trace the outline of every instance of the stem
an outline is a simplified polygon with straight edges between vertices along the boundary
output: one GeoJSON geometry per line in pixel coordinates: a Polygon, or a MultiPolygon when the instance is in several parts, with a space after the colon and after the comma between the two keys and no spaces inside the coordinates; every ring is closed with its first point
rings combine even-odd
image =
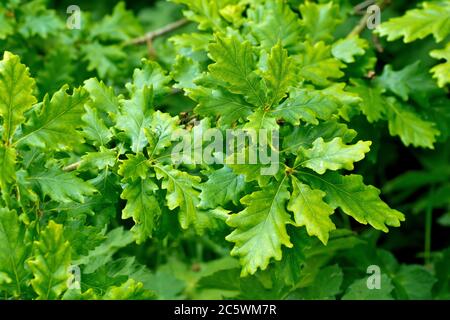
{"type": "MultiPolygon", "coordinates": [[[[432,216],[433,208],[430,200],[428,204],[425,217],[425,233],[424,254],[424,259],[425,265],[430,265],[431,261],[431,246],[432,224],[432,216]]],[[[432,186],[430,190],[430,195],[432,195],[434,189],[432,186]]]]}
{"type": "Polygon", "coordinates": [[[147,33],[143,36],[133,39],[126,43],[126,45],[131,45],[142,44],[147,43],[147,44],[151,43],[153,39],[171,32],[185,25],[190,22],[190,21],[184,18],[179,20],[165,26],[161,28],[147,33]]]}
{"type": "Polygon", "coordinates": [[[63,171],[68,172],[74,171],[78,169],[78,168],[81,164],[82,160],[78,161],[67,166],[63,168],[63,171]]]}
{"type": "MultiPolygon", "coordinates": [[[[349,34],[348,36],[353,36],[358,35],[366,28],[367,22],[371,14],[370,12],[366,12],[366,14],[361,18],[359,22],[349,34]]],[[[378,1],[377,3],[380,8],[380,11],[384,9],[386,6],[390,4],[391,0],[384,0],[382,1],[378,1]]]]}

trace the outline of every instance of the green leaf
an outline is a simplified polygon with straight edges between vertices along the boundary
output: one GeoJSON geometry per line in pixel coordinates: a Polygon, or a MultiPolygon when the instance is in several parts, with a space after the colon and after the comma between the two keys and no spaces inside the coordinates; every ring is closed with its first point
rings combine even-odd
{"type": "Polygon", "coordinates": [[[83,203],[85,196],[91,196],[96,190],[92,185],[77,177],[74,172],[64,172],[54,167],[52,167],[28,178],[29,180],[38,184],[44,195],[48,195],[51,199],[58,202],[67,203],[74,201],[83,203]]]}
{"type": "Polygon", "coordinates": [[[1,166],[0,175],[0,191],[8,192],[6,188],[10,184],[15,181],[16,177],[16,168],[15,170],[16,162],[16,150],[13,148],[5,146],[0,143],[0,168],[1,166]]]}
{"type": "Polygon", "coordinates": [[[236,121],[240,119],[244,119],[251,115],[253,107],[249,104],[239,95],[226,92],[222,89],[197,88],[192,90],[189,97],[198,103],[197,107],[194,110],[195,113],[203,116],[220,116],[219,124],[231,126],[236,121]]]}
{"type": "Polygon", "coordinates": [[[156,164],[154,167],[158,180],[162,180],[162,188],[167,190],[166,201],[167,199],[167,205],[170,210],[174,210],[175,208],[179,208],[179,221],[182,228],[187,229],[190,225],[195,224],[197,217],[197,207],[199,200],[199,192],[195,189],[199,189],[200,178],[167,166],[156,164]]]}
{"type": "Polygon", "coordinates": [[[7,10],[1,7],[0,8],[0,38],[1,40],[5,39],[9,36],[14,33],[14,25],[12,19],[7,16],[8,12],[7,10]]]}
{"type": "Polygon", "coordinates": [[[50,221],[46,228],[40,232],[39,239],[33,243],[33,258],[27,262],[35,278],[31,279],[31,284],[39,299],[49,300],[58,298],[67,288],[67,284],[69,277],[69,268],[71,261],[71,252],[69,242],[64,239],[63,232],[63,226],[52,221],[50,221]]]}
{"type": "Polygon", "coordinates": [[[124,61],[127,57],[126,53],[118,46],[114,45],[103,45],[98,42],[94,42],[83,45],[81,49],[84,56],[84,60],[88,62],[87,71],[97,71],[99,77],[103,79],[108,76],[112,77],[116,76],[119,72],[119,66],[120,62],[124,61]]]}
{"type": "Polygon", "coordinates": [[[435,123],[424,120],[413,111],[405,105],[396,100],[388,100],[387,104],[389,107],[388,113],[389,127],[389,131],[391,135],[400,137],[403,143],[407,146],[412,145],[416,147],[420,147],[433,149],[436,138],[440,133],[435,127],[435,123]]]}
{"type": "Polygon", "coordinates": [[[235,94],[242,94],[248,102],[256,106],[264,106],[266,102],[265,94],[262,82],[259,76],[255,73],[256,65],[254,50],[248,41],[241,42],[235,37],[226,38],[222,36],[217,36],[215,42],[209,45],[209,54],[216,63],[209,65],[209,70],[213,76],[221,81],[226,81],[229,85],[228,89],[235,94]]]}
{"type": "Polygon", "coordinates": [[[402,265],[395,275],[394,280],[394,284],[398,291],[400,292],[399,299],[421,300],[430,299],[432,298],[432,290],[434,283],[435,285],[436,280],[430,272],[422,266],[416,265],[402,265]]]}
{"type": "Polygon", "coordinates": [[[284,138],[283,143],[283,151],[293,154],[297,154],[300,147],[304,148],[308,148],[312,147],[312,143],[320,137],[322,137],[324,141],[330,141],[337,137],[341,137],[344,143],[349,143],[356,137],[357,133],[355,130],[348,128],[345,124],[337,122],[335,118],[324,122],[321,122],[317,125],[308,124],[293,128],[284,138]]]}
{"type": "Polygon", "coordinates": [[[6,51],[0,63],[0,117],[3,118],[3,141],[9,143],[18,125],[22,124],[25,120],[24,113],[30,109],[32,105],[37,102],[33,94],[35,86],[35,81],[30,77],[29,70],[26,66],[20,63],[20,58],[7,51],[6,51]]]}
{"type": "Polygon", "coordinates": [[[363,56],[366,50],[369,46],[367,40],[358,37],[352,36],[336,41],[332,46],[332,53],[334,57],[346,63],[355,63],[355,56],[363,56]]]}
{"type": "Polygon", "coordinates": [[[125,6],[125,2],[119,2],[114,8],[112,14],[105,17],[98,23],[92,27],[91,36],[107,41],[109,40],[114,41],[125,41],[133,37],[136,37],[142,34],[143,30],[138,20],[134,16],[132,12],[126,10],[125,6]]]}
{"type": "Polygon", "coordinates": [[[301,171],[300,176],[310,182],[313,188],[322,190],[326,192],[325,201],[334,208],[339,207],[347,214],[351,216],[360,223],[364,224],[368,223],[378,230],[388,232],[386,225],[396,227],[405,219],[403,214],[396,210],[391,208],[379,198],[380,192],[376,187],[364,185],[362,176],[358,175],[351,175],[343,176],[336,173],[327,173],[321,176],[301,171]]]}
{"type": "Polygon", "coordinates": [[[17,143],[21,142],[30,146],[51,149],[63,149],[69,146],[80,144],[83,140],[80,133],[77,128],[82,126],[83,122],[81,118],[85,111],[84,106],[90,97],[83,88],[75,89],[71,95],[67,93],[68,89],[67,84],[53,95],[51,100],[46,96],[39,109],[31,114],[30,118],[24,127],[23,132],[17,143]]]}
{"type": "Polygon", "coordinates": [[[110,142],[113,136],[112,132],[107,128],[104,122],[100,117],[96,109],[90,108],[92,107],[85,106],[86,113],[82,116],[82,120],[83,120],[85,124],[83,127],[83,132],[84,136],[96,146],[105,146],[109,142],[110,142]]]}
{"type": "Polygon", "coordinates": [[[383,70],[383,74],[375,80],[376,84],[387,90],[391,91],[405,101],[407,101],[409,97],[412,97],[420,102],[424,100],[426,101],[434,94],[439,91],[435,83],[423,67],[422,68],[419,60],[415,63],[407,66],[401,70],[397,71],[393,70],[391,65],[386,65],[383,70]]]}
{"type": "Polygon", "coordinates": [[[275,130],[275,131],[279,129],[279,127],[277,123],[277,119],[275,117],[276,115],[263,109],[258,109],[247,118],[248,122],[245,124],[244,128],[247,129],[262,130],[261,129],[271,130],[275,130]]]}
{"type": "Polygon", "coordinates": [[[299,8],[302,18],[301,23],[307,38],[313,43],[323,40],[325,41],[333,39],[332,34],[337,24],[341,22],[339,18],[339,8],[331,2],[322,4],[316,4],[316,3],[307,1],[303,4],[301,4],[299,8]]]}
{"type": "Polygon", "coordinates": [[[247,207],[244,210],[236,214],[231,215],[227,221],[227,224],[235,229],[231,234],[226,237],[227,241],[234,242],[235,246],[231,252],[232,256],[239,256],[243,267],[241,274],[243,276],[250,274],[254,274],[258,268],[263,270],[267,268],[271,258],[277,260],[281,260],[282,256],[282,245],[291,248],[292,244],[286,229],[286,225],[291,223],[290,216],[286,209],[286,204],[290,197],[287,180],[284,178],[281,182],[270,185],[241,199],[241,203],[247,207]]]}
{"type": "Polygon", "coordinates": [[[190,20],[194,21],[198,23],[198,29],[201,30],[216,29],[220,30],[225,22],[221,19],[220,10],[226,6],[230,1],[228,0],[219,0],[215,1],[201,0],[171,0],[175,2],[186,5],[190,9],[183,12],[186,17],[190,20]]]}
{"type": "Polygon", "coordinates": [[[422,39],[432,34],[437,42],[443,41],[450,32],[450,4],[446,1],[440,2],[423,2],[421,8],[407,11],[404,16],[391,19],[377,27],[377,33],[383,36],[387,36],[387,40],[391,41],[402,38],[405,43],[409,43],[418,39],[422,39]]]}
{"type": "Polygon", "coordinates": [[[340,288],[343,282],[344,275],[341,268],[337,264],[332,266],[328,266],[320,270],[315,277],[313,282],[309,285],[307,287],[296,290],[291,298],[297,299],[316,300],[322,300],[335,299],[336,295],[340,294],[340,288]]]}
{"type": "Polygon", "coordinates": [[[135,91],[131,99],[122,101],[121,111],[117,118],[117,128],[122,129],[131,141],[131,150],[136,153],[142,151],[145,146],[148,145],[148,141],[145,135],[145,129],[150,127],[151,119],[151,114],[154,112],[153,107],[153,92],[151,88],[145,86],[140,90],[135,91]]]}
{"type": "Polygon", "coordinates": [[[331,56],[331,47],[321,41],[314,44],[307,42],[304,43],[303,52],[297,56],[300,69],[299,72],[300,76],[318,86],[325,86],[330,84],[330,78],[335,79],[341,78],[344,74],[340,69],[344,66],[340,61],[331,56]]]}
{"type": "Polygon", "coordinates": [[[329,217],[335,210],[322,200],[326,194],[320,190],[313,190],[307,185],[302,183],[296,178],[293,175],[291,178],[293,190],[291,197],[288,204],[287,208],[294,213],[294,220],[297,226],[305,226],[307,231],[310,236],[316,236],[325,244],[327,243],[329,236],[329,232],[337,228],[329,217]]]}
{"type": "Polygon", "coordinates": [[[294,84],[295,71],[293,67],[292,58],[288,57],[287,50],[283,49],[280,42],[271,49],[271,51],[268,60],[268,70],[264,73],[264,77],[268,90],[269,104],[270,106],[275,105],[286,96],[286,92],[289,87],[294,84]]]}
{"type": "Polygon", "coordinates": [[[301,25],[297,15],[292,11],[287,3],[280,1],[265,1],[264,4],[259,4],[248,10],[247,12],[249,19],[247,20],[252,33],[261,44],[262,47],[268,50],[274,46],[281,40],[281,46],[289,50],[292,50],[299,46],[301,25]]]}
{"type": "Polygon", "coordinates": [[[90,107],[91,105],[92,109],[114,114],[118,113],[119,107],[119,100],[113,88],[106,86],[103,81],[99,81],[95,78],[91,78],[84,82],[84,88],[89,92],[91,100],[90,107]]]}
{"type": "Polygon", "coordinates": [[[448,43],[444,49],[431,51],[430,54],[433,58],[438,59],[445,59],[445,62],[435,66],[430,70],[433,74],[433,78],[437,79],[438,85],[439,87],[443,87],[450,83],[450,43],[448,43]]]}
{"type": "Polygon", "coordinates": [[[367,278],[357,280],[350,285],[341,300],[393,300],[391,293],[393,291],[394,287],[391,282],[391,280],[386,274],[382,274],[380,281],[381,286],[380,289],[369,289],[367,285],[367,278]]]}
{"type": "Polygon", "coordinates": [[[235,174],[229,167],[225,166],[224,167],[211,173],[208,178],[208,181],[201,185],[201,190],[199,207],[207,209],[208,208],[214,208],[225,205],[229,202],[233,202],[236,206],[239,202],[240,196],[245,187],[244,176],[235,174]]]}
{"type": "Polygon", "coordinates": [[[372,87],[361,80],[353,79],[352,78],[351,82],[353,86],[349,86],[349,91],[357,94],[361,99],[360,107],[363,113],[367,118],[370,123],[377,121],[383,118],[387,108],[386,105],[386,97],[382,96],[383,89],[376,86],[372,87]]]}
{"type": "Polygon", "coordinates": [[[136,179],[138,180],[128,183],[120,197],[128,202],[122,212],[122,219],[127,219],[132,217],[135,223],[135,224],[131,230],[133,233],[138,244],[142,243],[147,239],[152,236],[153,232],[156,228],[158,220],[161,214],[161,210],[154,193],[159,188],[154,182],[148,179],[143,180],[141,179],[136,179]]]}
{"type": "Polygon", "coordinates": [[[102,170],[111,167],[111,168],[115,165],[116,161],[117,155],[115,150],[111,150],[101,146],[98,152],[87,152],[81,159],[81,163],[79,167],[80,170],[89,169],[95,169],[102,170]]]}
{"type": "Polygon", "coordinates": [[[168,147],[171,145],[172,141],[175,137],[174,133],[175,133],[178,128],[179,121],[179,117],[172,117],[168,114],[157,111],[152,115],[152,119],[150,125],[151,129],[146,131],[147,138],[149,141],[148,152],[150,160],[153,157],[158,155],[168,147]]]}
{"type": "Polygon", "coordinates": [[[3,278],[7,280],[2,283],[0,280],[0,292],[6,292],[7,294],[17,298],[21,297],[27,286],[26,282],[30,272],[25,267],[25,261],[29,255],[31,247],[26,238],[25,233],[26,233],[24,224],[20,221],[16,212],[4,208],[0,208],[0,274],[3,274],[3,278]]]}
{"type": "Polygon", "coordinates": [[[309,168],[320,174],[324,173],[328,170],[338,170],[343,168],[347,170],[353,170],[354,166],[353,163],[362,160],[370,150],[371,141],[359,141],[355,144],[351,145],[345,145],[340,137],[335,138],[329,142],[325,142],[321,137],[313,142],[313,147],[309,149],[302,149],[300,153],[301,157],[296,162],[299,164],[296,166],[301,166],[309,168]]]}
{"type": "Polygon", "coordinates": [[[158,63],[149,60],[143,59],[142,62],[142,67],[134,70],[133,77],[133,82],[126,85],[127,89],[131,94],[135,94],[136,90],[141,90],[145,87],[152,88],[152,91],[155,98],[159,98],[165,94],[169,93],[171,90],[169,86],[171,79],[167,74],[167,73],[158,63]]]}
{"type": "Polygon", "coordinates": [[[126,180],[128,179],[134,181],[139,179],[145,180],[149,175],[149,164],[148,159],[141,153],[135,154],[137,155],[129,154],[126,155],[128,159],[123,161],[119,168],[118,173],[120,175],[126,180]]]}
{"type": "Polygon", "coordinates": [[[124,230],[121,226],[112,230],[106,235],[106,239],[99,245],[92,250],[90,250],[88,254],[75,261],[74,260],[74,264],[80,265],[84,265],[83,274],[88,274],[95,273],[100,267],[105,266],[108,262],[112,261],[113,255],[120,249],[125,247],[133,242],[133,237],[131,232],[124,230]]]}
{"type": "Polygon", "coordinates": [[[190,89],[194,89],[196,87],[195,80],[199,77],[201,73],[199,63],[189,58],[184,56],[179,55],[176,57],[176,61],[170,74],[177,83],[173,86],[183,90],[189,92],[190,89]]]}
{"type": "Polygon", "coordinates": [[[290,96],[284,102],[274,109],[271,113],[273,116],[282,118],[293,125],[299,125],[301,120],[305,121],[305,122],[317,125],[320,121],[317,119],[326,120],[330,119],[333,114],[337,112],[338,106],[336,102],[321,92],[316,90],[302,89],[297,89],[290,93],[290,96]]]}
{"type": "Polygon", "coordinates": [[[30,1],[21,6],[21,10],[27,14],[22,15],[21,24],[19,30],[20,34],[27,38],[37,35],[45,39],[50,35],[58,32],[63,28],[63,24],[59,18],[57,17],[56,12],[45,7],[44,1],[30,1]]]}
{"type": "Polygon", "coordinates": [[[150,291],[144,289],[143,284],[132,279],[128,279],[126,282],[119,286],[115,286],[108,289],[105,294],[102,298],[105,300],[147,300],[155,298],[154,294],[150,291]]]}

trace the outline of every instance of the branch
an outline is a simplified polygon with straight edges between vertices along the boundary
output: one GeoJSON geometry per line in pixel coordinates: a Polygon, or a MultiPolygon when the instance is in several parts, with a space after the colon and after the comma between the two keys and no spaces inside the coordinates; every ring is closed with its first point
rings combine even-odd
{"type": "MultiPolygon", "coordinates": [[[[359,35],[362,31],[366,28],[367,22],[371,15],[371,13],[367,12],[366,13],[360,20],[359,23],[355,27],[349,34],[349,36],[359,35]]],[[[391,2],[391,0],[384,0],[379,4],[380,10],[380,11],[387,7],[391,2]]],[[[360,7],[356,10],[361,10],[362,8],[360,7]]],[[[366,3],[368,3],[368,1],[363,2],[366,3]]]]}
{"type": "Polygon", "coordinates": [[[190,21],[184,18],[179,20],[165,26],[161,28],[147,33],[143,36],[133,39],[127,42],[126,45],[134,45],[147,43],[151,43],[153,39],[171,32],[189,23],[190,21]]]}

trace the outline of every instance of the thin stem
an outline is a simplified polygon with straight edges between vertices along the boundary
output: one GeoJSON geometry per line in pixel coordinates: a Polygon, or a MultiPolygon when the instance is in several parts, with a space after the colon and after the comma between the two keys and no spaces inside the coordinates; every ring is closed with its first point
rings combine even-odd
{"type": "Polygon", "coordinates": [[[165,26],[161,28],[147,33],[143,36],[133,39],[127,42],[126,45],[147,44],[151,43],[153,39],[171,32],[189,23],[190,21],[184,18],[179,20],[165,26]]]}
{"type": "MultiPolygon", "coordinates": [[[[432,203],[433,202],[429,201],[425,215],[425,233],[424,254],[424,259],[425,265],[430,265],[431,261],[431,245],[432,225],[432,220],[433,222],[432,216],[433,210],[432,203]]],[[[434,189],[433,185],[430,190],[430,197],[433,193],[434,189]]]]}
{"type": "MultiPolygon", "coordinates": [[[[353,36],[358,35],[366,28],[367,22],[372,14],[371,12],[366,12],[366,14],[361,18],[359,22],[349,34],[348,36],[353,36]]],[[[391,0],[384,0],[382,1],[378,1],[377,3],[380,8],[380,10],[382,10],[387,6],[390,4],[391,0]]]]}
{"type": "Polygon", "coordinates": [[[67,166],[63,168],[63,171],[68,172],[74,171],[78,169],[78,168],[81,164],[82,160],[78,161],[67,166]]]}

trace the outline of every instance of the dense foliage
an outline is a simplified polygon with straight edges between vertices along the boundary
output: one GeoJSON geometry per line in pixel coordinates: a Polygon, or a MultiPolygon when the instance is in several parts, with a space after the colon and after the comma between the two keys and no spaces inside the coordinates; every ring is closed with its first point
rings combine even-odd
{"type": "MultiPolygon", "coordinates": [[[[382,23],[373,31],[366,27],[369,16],[364,9],[354,10],[359,1],[241,0],[179,0],[149,4],[145,1],[118,2],[111,10],[111,1],[78,1],[81,12],[81,29],[67,27],[69,1],[6,0],[0,4],[0,155],[0,295],[2,299],[375,299],[450,299],[450,245],[447,232],[450,225],[450,106],[448,97],[450,48],[450,1],[378,1],[382,23]],[[279,147],[271,145],[272,152],[279,152],[279,169],[269,175],[261,175],[264,164],[204,163],[197,156],[208,143],[195,144],[185,159],[174,159],[173,152],[183,137],[193,141],[210,127],[225,132],[230,129],[279,131],[279,147]],[[368,266],[381,268],[381,289],[367,288],[368,266]]],[[[249,147],[241,145],[230,157],[249,154],[249,147]]]]}

